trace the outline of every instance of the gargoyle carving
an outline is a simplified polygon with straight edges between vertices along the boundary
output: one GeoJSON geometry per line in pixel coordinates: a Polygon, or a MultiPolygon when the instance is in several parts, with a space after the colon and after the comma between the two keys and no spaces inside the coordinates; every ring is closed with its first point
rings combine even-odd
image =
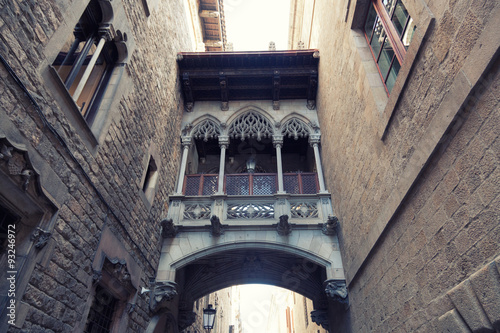
{"type": "Polygon", "coordinates": [[[330,215],[329,215],[327,220],[326,223],[323,224],[322,233],[326,235],[335,235],[338,225],[338,219],[336,216],[330,215]]]}
{"type": "Polygon", "coordinates": [[[150,307],[153,312],[156,312],[162,308],[166,306],[167,302],[171,301],[177,294],[177,284],[172,281],[160,281],[155,284],[153,291],[153,296],[151,300],[150,307]]]}
{"type": "Polygon", "coordinates": [[[329,324],[327,310],[315,310],[311,312],[311,320],[317,324],[318,325],[322,326],[324,329],[329,330],[329,324]]]}
{"type": "Polygon", "coordinates": [[[211,227],[211,234],[214,236],[219,236],[223,234],[223,230],[222,225],[219,218],[215,215],[212,215],[211,219],[210,217],[211,227]]]}
{"type": "Polygon", "coordinates": [[[290,234],[292,230],[291,226],[288,221],[288,215],[283,215],[279,217],[279,222],[277,226],[277,231],[280,236],[285,236],[290,234]]]}
{"type": "Polygon", "coordinates": [[[49,240],[51,236],[51,233],[37,227],[32,234],[30,238],[34,243],[35,248],[37,249],[41,249],[46,245],[49,240]]]}
{"type": "Polygon", "coordinates": [[[162,229],[161,234],[163,238],[175,238],[178,232],[178,227],[174,224],[172,219],[164,219],[160,222],[162,229]]]}
{"type": "Polygon", "coordinates": [[[345,304],[349,303],[348,302],[348,293],[345,281],[341,280],[328,280],[324,283],[326,284],[325,288],[325,292],[328,297],[334,299],[332,300],[345,304]]]}

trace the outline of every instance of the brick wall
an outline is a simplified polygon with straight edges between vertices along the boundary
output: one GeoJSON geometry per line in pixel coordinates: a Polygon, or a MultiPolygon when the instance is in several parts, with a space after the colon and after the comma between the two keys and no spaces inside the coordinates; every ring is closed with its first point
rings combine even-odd
{"type": "MultiPolygon", "coordinates": [[[[102,143],[93,151],[81,140],[79,129],[66,118],[55,92],[47,88],[46,70],[53,60],[46,58],[47,46],[55,39],[72,33],[73,27],[86,4],[55,1],[2,1],[0,12],[0,52],[37,102],[49,122],[68,145],[67,151],[43,123],[41,118],[4,66],[0,66],[0,100],[2,119],[0,131],[12,139],[25,145],[30,155],[42,157],[40,163],[56,175],[53,182],[61,185],[56,192],[60,194],[56,199],[59,210],[52,233],[53,245],[43,249],[50,260],[36,264],[22,300],[29,306],[22,331],[38,332],[68,332],[81,329],[91,302],[90,291],[92,287],[92,265],[103,228],[108,226],[129,254],[141,267],[141,285],[147,286],[147,277],[154,277],[159,258],[159,220],[166,214],[168,193],[172,193],[178,170],[179,150],[178,139],[183,106],[177,81],[176,52],[190,50],[190,44],[182,1],[163,1],[147,19],[142,1],[123,1],[123,13],[117,13],[117,17],[127,20],[133,31],[126,31],[135,46],[126,66],[125,76],[128,83],[123,89],[127,91],[112,110],[115,115],[102,143]],[[141,180],[147,166],[144,162],[152,145],[159,153],[159,181],[152,207],[141,198],[141,180]],[[75,156],[76,161],[71,158],[69,152],[75,156]]],[[[136,308],[129,316],[130,332],[144,331],[150,318],[147,297],[138,297],[136,308]]],[[[22,330],[11,327],[10,331],[17,332],[22,330]]]]}

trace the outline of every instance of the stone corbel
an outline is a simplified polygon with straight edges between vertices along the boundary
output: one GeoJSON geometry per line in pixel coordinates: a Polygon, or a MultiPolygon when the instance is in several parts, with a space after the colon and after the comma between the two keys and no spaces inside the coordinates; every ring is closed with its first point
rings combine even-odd
{"type": "Polygon", "coordinates": [[[46,245],[49,240],[51,236],[51,233],[42,229],[38,227],[37,227],[32,234],[30,238],[33,242],[36,249],[41,249],[46,245]]]}
{"type": "Polygon", "coordinates": [[[160,222],[161,226],[161,234],[163,238],[175,238],[178,232],[178,227],[174,224],[172,219],[164,219],[160,222]]]}
{"type": "Polygon", "coordinates": [[[292,228],[289,222],[288,221],[288,215],[281,215],[279,218],[279,222],[277,226],[277,231],[280,236],[285,236],[289,235],[292,231],[292,228]]]}
{"type": "Polygon", "coordinates": [[[313,310],[311,313],[311,320],[317,324],[327,330],[329,330],[329,326],[328,315],[327,310],[321,309],[319,310],[313,310]]]}
{"type": "Polygon", "coordinates": [[[178,322],[179,330],[181,331],[187,328],[193,324],[195,322],[196,318],[196,313],[192,311],[188,310],[180,310],[179,313],[178,318],[178,322]]]}
{"type": "Polygon", "coordinates": [[[326,223],[323,224],[322,230],[323,234],[330,236],[338,234],[337,233],[338,223],[338,219],[336,216],[330,215],[329,215],[327,220],[326,223]]]}
{"type": "Polygon", "coordinates": [[[172,281],[160,281],[155,283],[153,290],[153,294],[150,303],[150,308],[152,312],[156,312],[166,306],[168,302],[173,300],[176,295],[178,294],[177,289],[177,284],[172,281]]]}
{"type": "Polygon", "coordinates": [[[212,236],[216,236],[216,237],[220,236],[225,233],[224,232],[222,225],[219,218],[215,215],[212,215],[210,219],[211,225],[211,227],[210,232],[212,236]]]}
{"type": "Polygon", "coordinates": [[[330,279],[332,280],[327,280],[324,282],[325,288],[325,292],[328,298],[332,299],[333,301],[338,302],[342,304],[348,304],[348,293],[345,280],[336,280],[330,279]]]}

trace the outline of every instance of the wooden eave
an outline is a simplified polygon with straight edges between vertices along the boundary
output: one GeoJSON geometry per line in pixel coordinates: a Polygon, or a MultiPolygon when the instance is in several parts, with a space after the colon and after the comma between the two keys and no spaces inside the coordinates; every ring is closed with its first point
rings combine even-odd
{"type": "Polygon", "coordinates": [[[180,75],[183,85],[184,100],[188,111],[196,101],[221,101],[221,107],[227,107],[227,103],[232,100],[272,100],[275,108],[279,108],[279,101],[286,99],[305,99],[309,108],[314,107],[316,97],[318,68],[319,59],[317,50],[294,50],[290,51],[227,52],[202,52],[198,53],[188,52],[179,53],[178,60],[180,75]]]}

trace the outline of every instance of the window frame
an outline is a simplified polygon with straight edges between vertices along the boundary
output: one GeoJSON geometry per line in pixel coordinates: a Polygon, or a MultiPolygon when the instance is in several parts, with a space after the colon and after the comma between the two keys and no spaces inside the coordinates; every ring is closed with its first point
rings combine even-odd
{"type": "Polygon", "coordinates": [[[389,96],[394,86],[394,84],[389,88],[387,84],[396,60],[399,64],[399,68],[396,79],[402,67],[407,51],[402,41],[412,17],[408,13],[401,36],[400,36],[393,23],[393,20],[398,2],[406,9],[406,8],[401,0],[394,0],[394,4],[389,13],[382,2],[384,0],[370,0],[369,7],[364,19],[365,25],[363,32],[373,57],[387,94],[389,96]],[[377,21],[381,23],[386,35],[376,55],[372,47],[372,41],[375,35],[375,28],[372,28],[370,36],[368,36],[366,29],[366,24],[372,7],[375,11],[376,15],[373,25],[376,25],[377,21]],[[379,64],[380,58],[384,50],[384,46],[387,41],[389,41],[391,48],[394,52],[394,54],[389,64],[387,72],[384,76],[379,64]]]}
{"type": "Polygon", "coordinates": [[[377,113],[375,128],[376,134],[381,140],[385,140],[386,135],[394,112],[399,99],[402,95],[404,88],[409,77],[417,56],[421,50],[426,37],[430,31],[435,21],[434,16],[423,0],[407,1],[403,2],[416,27],[412,37],[412,41],[407,49],[404,61],[400,69],[392,90],[390,95],[387,94],[369,45],[366,38],[364,30],[367,14],[373,0],[356,0],[351,21],[351,32],[354,43],[357,50],[366,79],[364,83],[369,89],[366,90],[373,100],[377,113]]]}

